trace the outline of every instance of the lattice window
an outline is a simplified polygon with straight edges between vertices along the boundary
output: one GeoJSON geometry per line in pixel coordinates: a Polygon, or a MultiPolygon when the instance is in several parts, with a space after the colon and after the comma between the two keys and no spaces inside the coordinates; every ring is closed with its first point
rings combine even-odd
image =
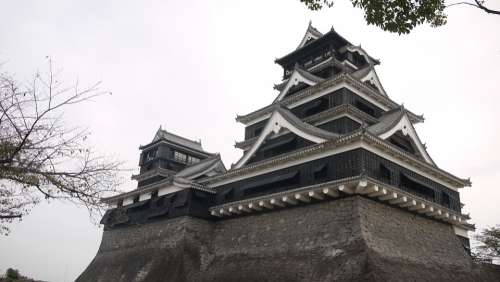
{"type": "Polygon", "coordinates": [[[192,164],[196,163],[200,161],[200,159],[192,156],[190,156],[188,154],[187,159],[187,164],[192,164]]]}
{"type": "Polygon", "coordinates": [[[174,151],[174,160],[181,163],[186,163],[187,161],[187,155],[183,153],[176,151],[174,151]]]}

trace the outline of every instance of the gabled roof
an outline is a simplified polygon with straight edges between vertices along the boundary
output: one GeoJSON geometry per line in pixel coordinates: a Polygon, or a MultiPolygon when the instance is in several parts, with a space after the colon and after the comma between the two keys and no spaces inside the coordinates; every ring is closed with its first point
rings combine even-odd
{"type": "Polygon", "coordinates": [[[289,78],[282,83],[280,88],[280,93],[277,97],[274,102],[282,100],[293,86],[295,86],[302,82],[310,86],[314,85],[325,80],[325,79],[314,75],[303,69],[297,64],[296,64],[292,73],[289,78]]]}
{"type": "Polygon", "coordinates": [[[122,199],[131,197],[146,193],[150,193],[151,191],[170,186],[175,186],[181,189],[192,188],[212,192],[214,192],[198,183],[196,179],[205,175],[208,177],[217,176],[215,175],[226,173],[227,171],[223,163],[219,154],[216,154],[212,156],[202,160],[185,168],[174,175],[162,181],[153,183],[128,192],[106,198],[102,198],[102,202],[109,203],[122,199]]]}
{"type": "Polygon", "coordinates": [[[310,45],[314,45],[319,43],[322,41],[330,39],[340,40],[343,44],[351,46],[352,44],[347,40],[335,31],[332,27],[327,33],[323,34],[314,28],[309,24],[307,31],[298,47],[290,53],[282,57],[275,60],[275,62],[281,65],[291,57],[293,56],[310,45]],[[306,40],[308,34],[311,34],[315,40],[309,44],[304,44],[308,41],[306,40]]]}
{"type": "Polygon", "coordinates": [[[378,136],[386,132],[394,127],[404,115],[405,114],[404,110],[405,109],[401,106],[397,108],[386,112],[379,118],[379,122],[376,123],[368,127],[367,130],[371,133],[378,136]]]}
{"type": "Polygon", "coordinates": [[[142,146],[139,148],[142,149],[147,147],[150,145],[163,140],[166,141],[171,142],[184,147],[201,152],[208,153],[202,148],[201,141],[194,141],[172,133],[165,130],[160,126],[155,135],[153,139],[148,145],[142,146]]]}
{"type": "Polygon", "coordinates": [[[426,148],[419,138],[414,127],[413,126],[407,111],[406,111],[402,105],[399,109],[395,109],[387,112],[381,117],[379,122],[367,128],[367,131],[375,135],[384,140],[389,138],[397,132],[401,131],[403,135],[408,136],[411,140],[416,149],[425,161],[434,166],[436,165],[428,153],[427,154],[426,148]]]}
{"type": "Polygon", "coordinates": [[[317,29],[312,26],[312,22],[310,21],[307,29],[300,43],[296,49],[300,49],[301,48],[308,43],[311,39],[315,40],[323,36],[323,34],[317,30],[317,29]]]}
{"type": "Polygon", "coordinates": [[[345,50],[346,50],[353,53],[356,52],[360,54],[361,56],[365,57],[365,60],[370,64],[375,65],[380,64],[380,61],[377,59],[375,59],[368,54],[361,46],[361,45],[356,46],[351,44],[352,45],[347,45],[345,46],[345,50]]]}
{"type": "Polygon", "coordinates": [[[400,149],[396,146],[385,140],[371,133],[365,128],[361,128],[351,133],[322,143],[308,146],[300,149],[243,166],[239,167],[234,167],[223,174],[201,180],[199,182],[213,188],[233,182],[289,167],[298,163],[303,163],[357,148],[363,148],[409,169],[449,188],[455,190],[471,185],[470,179],[462,179],[409,153],[400,149]]]}
{"type": "MultiPolygon", "coordinates": [[[[367,123],[372,124],[378,122],[378,119],[371,116],[353,106],[349,104],[343,104],[338,106],[307,117],[302,120],[303,122],[317,126],[325,122],[330,121],[343,116],[346,116],[353,120],[358,121],[359,119],[359,123],[367,123]]],[[[251,138],[241,141],[235,143],[235,147],[241,149],[245,150],[258,140],[258,136],[251,138]]]]}
{"type": "Polygon", "coordinates": [[[370,64],[364,68],[355,71],[351,73],[351,77],[352,76],[362,82],[368,82],[373,84],[381,94],[387,97],[389,97],[388,96],[385,91],[376,72],[373,64],[370,64]]]}
{"type": "Polygon", "coordinates": [[[313,27],[312,27],[310,22],[308,28],[300,44],[295,50],[288,54],[282,57],[275,60],[275,62],[283,66],[286,65],[290,58],[294,57],[297,54],[303,49],[307,49],[309,45],[314,45],[321,44],[328,40],[337,40],[341,42],[341,45],[345,45],[339,51],[343,52],[347,51],[352,52],[358,52],[360,55],[365,56],[367,61],[372,63],[376,65],[381,63],[379,60],[369,56],[367,52],[359,46],[355,46],[342,36],[334,30],[333,26],[327,33],[323,34],[313,27]],[[314,39],[310,44],[306,44],[310,39],[314,39]]]}
{"type": "Polygon", "coordinates": [[[278,105],[274,105],[274,110],[255,143],[245,153],[239,161],[235,164],[233,168],[239,168],[245,165],[267,138],[272,134],[277,134],[284,128],[301,137],[315,143],[321,143],[338,137],[339,135],[313,126],[302,121],[288,110],[278,105]]]}
{"type": "MultiPolygon", "coordinates": [[[[373,103],[380,103],[383,107],[381,108],[387,110],[399,108],[399,105],[388,97],[380,94],[378,91],[358,80],[350,74],[345,73],[341,73],[313,86],[302,90],[295,94],[285,98],[278,102],[282,106],[287,106],[291,105],[292,108],[301,104],[303,104],[299,101],[306,101],[310,97],[321,91],[325,95],[329,93],[325,91],[329,89],[334,89],[340,85],[345,83],[347,85],[352,87],[350,90],[373,103]],[[364,97],[360,95],[366,95],[364,97]]],[[[246,125],[256,120],[261,119],[271,113],[275,104],[274,103],[244,115],[237,115],[236,120],[246,125]]],[[[421,122],[424,120],[422,116],[409,112],[413,122],[421,122]]]]}
{"type": "Polygon", "coordinates": [[[202,160],[192,165],[187,167],[174,175],[174,178],[182,178],[192,180],[199,177],[211,172],[221,173],[225,173],[226,169],[221,159],[220,154],[217,154],[213,156],[202,160]]]}

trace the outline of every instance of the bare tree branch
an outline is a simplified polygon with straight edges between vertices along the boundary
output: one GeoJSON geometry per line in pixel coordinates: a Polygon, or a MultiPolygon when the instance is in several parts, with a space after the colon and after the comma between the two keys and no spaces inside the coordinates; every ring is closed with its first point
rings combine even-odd
{"type": "Polygon", "coordinates": [[[494,10],[488,8],[483,5],[484,3],[484,1],[475,0],[476,3],[478,8],[482,9],[483,10],[488,13],[498,15],[500,15],[500,11],[494,10]]]}
{"type": "Polygon", "coordinates": [[[453,3],[446,5],[446,7],[450,7],[460,5],[467,5],[475,7],[481,9],[487,13],[498,15],[500,15],[500,11],[496,10],[490,9],[484,6],[484,1],[474,0],[475,3],[472,3],[464,1],[453,3]]]}
{"type": "Polygon", "coordinates": [[[29,213],[30,208],[40,202],[40,199],[61,199],[85,206],[93,214],[99,214],[103,206],[99,199],[104,195],[117,192],[120,168],[122,163],[96,154],[85,142],[90,133],[87,129],[72,128],[64,125],[62,117],[63,110],[74,105],[87,101],[107,93],[99,90],[100,81],[85,88],[80,88],[78,80],[75,85],[65,86],[57,80],[51,60],[49,58],[49,68],[46,78],[37,72],[33,79],[26,86],[19,83],[6,73],[0,73],[0,234],[9,232],[7,224],[29,213]]]}

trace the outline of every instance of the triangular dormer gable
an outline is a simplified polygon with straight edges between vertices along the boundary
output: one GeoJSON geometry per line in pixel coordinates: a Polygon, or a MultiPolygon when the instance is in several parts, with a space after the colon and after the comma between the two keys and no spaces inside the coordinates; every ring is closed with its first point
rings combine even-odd
{"type": "Polygon", "coordinates": [[[387,97],[385,90],[382,85],[373,65],[370,65],[367,67],[359,70],[352,73],[351,75],[360,81],[364,83],[369,83],[375,87],[378,91],[378,92],[387,97]]]}
{"type": "Polygon", "coordinates": [[[245,165],[267,139],[276,134],[279,134],[282,129],[286,129],[298,136],[315,143],[321,143],[338,137],[338,135],[303,122],[289,111],[278,106],[275,106],[275,109],[271,115],[257,140],[253,144],[244,154],[242,158],[233,166],[233,170],[239,168],[245,165]]]}
{"type": "Polygon", "coordinates": [[[317,30],[317,29],[312,26],[312,22],[310,21],[307,29],[305,34],[304,34],[303,38],[300,43],[296,49],[299,49],[306,45],[306,44],[312,40],[315,40],[323,36],[323,34],[317,30]]]}
{"type": "Polygon", "coordinates": [[[282,100],[284,98],[291,88],[299,84],[299,83],[303,83],[308,85],[313,86],[320,82],[324,81],[324,79],[316,76],[304,70],[297,65],[296,65],[291,75],[283,84],[284,86],[280,87],[281,89],[280,93],[276,99],[275,98],[275,102],[282,100]]]}
{"type": "Polygon", "coordinates": [[[407,136],[410,140],[414,148],[423,159],[428,163],[436,167],[436,165],[428,153],[427,153],[425,145],[421,142],[415,129],[410,119],[406,110],[402,107],[399,109],[390,111],[380,118],[380,122],[367,128],[369,132],[376,135],[380,138],[384,140],[389,140],[391,137],[399,132],[404,136],[407,136]]]}
{"type": "Polygon", "coordinates": [[[367,63],[371,65],[376,65],[380,63],[379,60],[375,59],[374,59],[359,45],[357,46],[351,45],[345,47],[347,51],[354,53],[355,52],[359,54],[364,57],[367,63]]]}
{"type": "Polygon", "coordinates": [[[163,139],[164,133],[164,129],[163,131],[162,126],[160,126],[156,133],[155,134],[155,135],[152,141],[150,142],[153,143],[162,139],[163,139]]]}
{"type": "Polygon", "coordinates": [[[196,181],[201,178],[213,176],[224,173],[227,171],[225,167],[219,154],[216,154],[215,156],[205,159],[201,161],[186,168],[173,176],[173,185],[180,188],[190,188],[194,185],[196,185],[196,181]]]}
{"type": "Polygon", "coordinates": [[[188,180],[192,180],[206,174],[211,174],[215,173],[217,174],[226,172],[226,169],[223,163],[219,154],[216,154],[215,156],[202,160],[199,162],[194,164],[175,174],[174,178],[182,178],[188,180]]]}

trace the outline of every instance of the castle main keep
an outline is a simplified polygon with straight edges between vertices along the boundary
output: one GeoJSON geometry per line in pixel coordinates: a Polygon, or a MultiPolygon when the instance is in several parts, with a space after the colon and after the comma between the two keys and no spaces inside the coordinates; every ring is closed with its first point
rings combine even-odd
{"type": "Polygon", "coordinates": [[[500,271],[493,266],[476,265],[470,258],[469,231],[474,230],[468,215],[461,212],[460,190],[470,185],[470,181],[456,176],[437,166],[419,138],[414,126],[425,119],[392,100],[384,89],[375,69],[380,62],[360,47],[352,44],[333,29],[323,34],[309,24],[305,34],[296,49],[275,61],[283,68],[283,81],[275,86],[277,94],[273,103],[236,119],[245,126],[245,139],[234,146],[242,150],[242,157],[229,169],[222,163],[220,155],[205,151],[200,142],[187,139],[160,128],[150,143],[140,148],[139,174],[132,176],[139,183],[135,190],[103,199],[110,207],[101,222],[104,226],[103,239],[97,255],[77,281],[412,281],[500,281],[500,271]]]}

